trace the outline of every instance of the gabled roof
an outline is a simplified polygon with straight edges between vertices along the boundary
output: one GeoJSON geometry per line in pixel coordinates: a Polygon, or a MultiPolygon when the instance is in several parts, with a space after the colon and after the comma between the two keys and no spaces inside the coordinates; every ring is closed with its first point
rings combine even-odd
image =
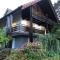
{"type": "Polygon", "coordinates": [[[22,10],[29,7],[30,6],[31,6],[36,3],[39,4],[39,5],[42,9],[43,11],[46,15],[47,16],[53,20],[53,21],[57,22],[58,19],[54,9],[50,0],[35,0],[35,1],[25,4],[19,7],[13,11],[2,18],[0,19],[2,19],[7,16],[14,13],[20,9],[22,10]]]}
{"type": "Polygon", "coordinates": [[[27,4],[22,5],[22,9],[24,9],[30,6],[31,6],[36,3],[39,4],[40,8],[42,8],[42,10],[46,15],[48,17],[54,21],[57,22],[58,19],[56,13],[52,4],[50,0],[36,0],[27,4]]]}

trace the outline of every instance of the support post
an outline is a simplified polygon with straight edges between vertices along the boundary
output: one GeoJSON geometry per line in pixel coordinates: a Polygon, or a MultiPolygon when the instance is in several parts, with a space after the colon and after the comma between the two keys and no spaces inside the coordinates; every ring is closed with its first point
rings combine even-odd
{"type": "Polygon", "coordinates": [[[45,30],[45,36],[47,33],[45,28],[45,30]]]}
{"type": "Polygon", "coordinates": [[[29,35],[30,41],[32,44],[33,40],[33,32],[32,21],[32,5],[30,8],[30,26],[29,35]]]}

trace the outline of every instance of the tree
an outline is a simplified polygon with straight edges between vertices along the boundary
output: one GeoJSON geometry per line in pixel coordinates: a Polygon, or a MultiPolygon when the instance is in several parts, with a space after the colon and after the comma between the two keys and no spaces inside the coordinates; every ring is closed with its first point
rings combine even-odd
{"type": "Polygon", "coordinates": [[[55,25],[53,29],[52,28],[52,33],[56,35],[57,38],[60,38],[60,20],[59,23],[55,25]]]}
{"type": "Polygon", "coordinates": [[[0,30],[0,47],[3,46],[7,45],[7,44],[11,38],[10,36],[6,34],[6,29],[2,28],[0,30]]]}

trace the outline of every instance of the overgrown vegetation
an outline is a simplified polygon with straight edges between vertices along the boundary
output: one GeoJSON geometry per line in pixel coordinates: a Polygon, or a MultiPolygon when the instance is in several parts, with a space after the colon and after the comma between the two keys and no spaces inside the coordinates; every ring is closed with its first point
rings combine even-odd
{"type": "Polygon", "coordinates": [[[10,36],[6,34],[6,29],[5,28],[1,28],[0,31],[0,48],[5,47],[6,44],[7,46],[7,44],[11,38],[10,36]]]}
{"type": "Polygon", "coordinates": [[[35,48],[35,46],[30,46],[32,45],[25,47],[27,48],[21,49],[16,49],[12,50],[10,55],[6,57],[6,59],[4,60],[60,60],[60,59],[59,55],[54,52],[43,50],[45,49],[35,48]],[[33,49],[33,47],[34,47],[34,48],[33,49]]]}
{"type": "MultiPolygon", "coordinates": [[[[52,32],[45,35],[41,34],[35,34],[37,35],[37,39],[36,37],[37,41],[32,43],[27,43],[25,48],[21,49],[15,49],[11,50],[10,54],[11,55],[7,54],[5,60],[60,60],[60,24],[56,25],[55,26],[52,30],[52,32]]],[[[1,55],[3,54],[1,53],[0,53],[1,55]]]]}
{"type": "Polygon", "coordinates": [[[60,39],[60,20],[59,23],[55,25],[53,29],[52,28],[52,33],[55,34],[57,39],[60,39]]]}

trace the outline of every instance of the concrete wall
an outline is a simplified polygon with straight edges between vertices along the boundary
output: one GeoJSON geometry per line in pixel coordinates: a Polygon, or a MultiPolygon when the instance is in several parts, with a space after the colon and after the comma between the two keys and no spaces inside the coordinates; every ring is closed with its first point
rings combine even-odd
{"type": "Polygon", "coordinates": [[[12,48],[22,48],[24,44],[28,42],[28,38],[26,37],[16,37],[18,38],[13,38],[12,44],[12,48]]]}

